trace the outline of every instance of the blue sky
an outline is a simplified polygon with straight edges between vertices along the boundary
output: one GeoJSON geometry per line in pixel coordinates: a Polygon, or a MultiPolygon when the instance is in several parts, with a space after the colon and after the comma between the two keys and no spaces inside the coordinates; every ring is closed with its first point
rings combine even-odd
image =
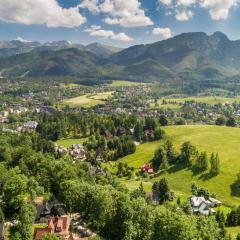
{"type": "Polygon", "coordinates": [[[230,39],[240,39],[240,30],[239,26],[240,15],[239,0],[57,0],[0,0],[0,40],[8,40],[20,38],[28,40],[34,40],[43,42],[47,41],[66,40],[79,43],[87,44],[93,42],[98,42],[123,47],[162,40],[184,32],[190,32],[203,31],[210,34],[216,31],[221,31],[227,34],[230,39]]]}

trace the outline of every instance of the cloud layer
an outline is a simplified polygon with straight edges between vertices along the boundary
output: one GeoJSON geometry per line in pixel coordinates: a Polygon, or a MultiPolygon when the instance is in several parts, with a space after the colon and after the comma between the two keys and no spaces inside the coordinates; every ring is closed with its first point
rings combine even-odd
{"type": "Polygon", "coordinates": [[[77,7],[66,9],[59,6],[56,0],[20,0],[22,1],[16,0],[0,0],[0,20],[5,22],[25,24],[25,25],[38,24],[45,24],[49,27],[65,27],[70,28],[79,26],[86,22],[86,18],[82,16],[79,12],[79,8],[77,7]]]}
{"type": "Polygon", "coordinates": [[[154,28],[152,32],[153,35],[157,35],[161,37],[163,39],[167,39],[172,37],[173,35],[173,34],[170,28],[162,28],[156,27],[158,28],[154,28]]]}
{"type": "Polygon", "coordinates": [[[145,11],[141,8],[141,4],[139,0],[105,0],[101,1],[97,0],[83,0],[83,2],[78,6],[81,8],[85,8],[87,9],[94,14],[104,13],[108,16],[104,19],[105,23],[113,25],[113,24],[117,24],[122,26],[125,27],[137,27],[154,25],[152,21],[149,17],[145,15],[145,11]]]}
{"type": "Polygon", "coordinates": [[[124,42],[128,42],[133,41],[133,38],[130,37],[126,34],[122,32],[120,33],[116,33],[110,30],[105,30],[101,28],[101,26],[92,25],[90,28],[84,30],[84,31],[89,33],[92,36],[99,37],[105,39],[110,39],[124,42]]]}
{"type": "Polygon", "coordinates": [[[193,12],[194,8],[199,7],[207,10],[209,13],[212,20],[219,20],[226,19],[229,17],[229,13],[231,9],[238,5],[240,1],[238,0],[158,0],[159,4],[166,8],[170,9],[175,15],[176,19],[179,21],[186,21],[193,17],[193,12]]]}

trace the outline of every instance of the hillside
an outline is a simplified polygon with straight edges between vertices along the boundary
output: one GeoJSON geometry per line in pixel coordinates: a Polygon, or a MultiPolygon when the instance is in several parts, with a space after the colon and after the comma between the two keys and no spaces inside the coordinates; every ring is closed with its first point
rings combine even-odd
{"type": "Polygon", "coordinates": [[[69,76],[78,75],[84,76],[97,74],[99,70],[95,68],[98,60],[99,60],[98,56],[88,51],[84,51],[76,49],[63,49],[65,50],[53,51],[34,51],[27,53],[19,55],[8,57],[10,58],[0,59],[0,68],[3,76],[21,76],[26,73],[28,77],[51,76],[69,76]]]}
{"type": "MultiPolygon", "coordinates": [[[[166,139],[171,139],[175,147],[179,150],[181,144],[186,141],[190,141],[194,145],[201,151],[206,151],[209,155],[213,152],[218,152],[220,159],[220,173],[218,176],[208,179],[203,176],[205,175],[194,175],[190,169],[172,166],[168,173],[164,175],[168,180],[172,189],[176,194],[185,198],[190,195],[190,187],[192,181],[195,181],[201,186],[208,188],[210,192],[215,193],[219,199],[230,205],[237,204],[239,203],[239,197],[234,195],[230,186],[236,180],[236,176],[240,169],[240,162],[239,158],[240,152],[240,148],[236,146],[239,143],[240,129],[214,126],[197,126],[173,126],[165,127],[166,135],[166,139]]],[[[161,141],[157,142],[153,142],[140,145],[137,147],[137,151],[133,154],[119,160],[128,163],[129,166],[133,166],[138,170],[143,163],[150,161],[153,157],[155,150],[165,141],[161,141]]],[[[127,180],[125,185],[132,189],[139,187],[139,181],[131,180],[127,180]]],[[[162,177],[163,175],[158,176],[160,177],[153,178],[145,181],[145,186],[150,189],[151,187],[151,183],[162,177]]]]}
{"type": "MultiPolygon", "coordinates": [[[[195,33],[185,33],[166,40],[150,44],[133,46],[123,50],[108,46],[96,43],[87,46],[77,45],[64,41],[50,43],[34,48],[35,53],[29,52],[30,55],[38,55],[36,63],[26,62],[26,54],[21,54],[17,55],[18,63],[10,57],[0,61],[0,71],[6,76],[20,76],[24,73],[18,69],[22,69],[29,72],[28,76],[57,76],[76,75],[96,77],[109,78],[115,78],[149,82],[156,81],[165,82],[170,80],[183,79],[186,81],[215,80],[226,80],[232,77],[240,74],[240,41],[230,41],[224,33],[217,32],[210,36],[200,31],[195,33]],[[67,52],[71,52],[71,58],[66,64],[66,58],[67,52]],[[66,50],[64,55],[62,50],[66,50]],[[86,67],[91,68],[86,71],[86,67]],[[51,66],[49,71],[49,64],[51,66]]],[[[0,56],[2,51],[8,51],[12,54],[11,50],[1,49],[0,56]]],[[[2,45],[6,45],[5,41],[2,45]]]]}

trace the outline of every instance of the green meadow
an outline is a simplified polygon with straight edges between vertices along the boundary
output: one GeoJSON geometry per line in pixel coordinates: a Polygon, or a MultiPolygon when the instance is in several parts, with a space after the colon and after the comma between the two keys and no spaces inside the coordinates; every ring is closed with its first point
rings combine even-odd
{"type": "MultiPolygon", "coordinates": [[[[168,108],[174,110],[179,110],[182,104],[187,101],[194,101],[200,103],[205,103],[210,105],[214,105],[219,103],[224,104],[230,103],[228,104],[230,104],[234,102],[240,102],[240,98],[239,97],[233,98],[209,96],[210,97],[206,96],[207,97],[188,97],[174,98],[168,97],[160,99],[158,99],[157,104],[159,108],[168,108]],[[169,103],[165,104],[162,104],[163,100],[165,100],[169,103]],[[170,103],[171,102],[173,103],[170,103]]],[[[155,104],[153,100],[151,103],[151,108],[155,107],[155,104]]]]}
{"type": "MultiPolygon", "coordinates": [[[[189,141],[197,147],[199,151],[206,151],[209,157],[212,152],[218,152],[220,159],[220,173],[218,176],[211,178],[206,178],[207,174],[201,174],[195,175],[190,169],[182,168],[178,166],[171,166],[168,172],[160,174],[155,174],[158,176],[142,179],[146,190],[150,190],[153,182],[164,176],[168,179],[171,189],[179,196],[185,198],[189,196],[191,183],[194,181],[199,185],[207,188],[211,193],[215,193],[220,200],[224,202],[226,206],[238,205],[240,202],[240,198],[232,193],[230,185],[235,182],[237,173],[240,171],[240,129],[214,126],[194,125],[196,126],[169,126],[164,128],[166,132],[166,136],[164,140],[142,144],[138,146],[136,152],[119,160],[125,162],[130,166],[135,168],[137,172],[143,163],[151,161],[153,157],[155,150],[168,139],[171,139],[177,151],[179,151],[181,144],[186,141],[189,141]]],[[[140,181],[136,179],[123,180],[126,185],[129,189],[133,189],[139,186],[140,181]]]]}
{"type": "Polygon", "coordinates": [[[138,82],[134,82],[121,80],[115,80],[110,84],[108,85],[114,87],[115,87],[134,86],[145,85],[145,83],[138,82]]]}
{"type": "Polygon", "coordinates": [[[64,139],[61,139],[55,142],[57,144],[60,146],[67,147],[67,148],[72,146],[74,144],[82,144],[88,139],[86,138],[68,138],[64,139]]]}
{"type": "Polygon", "coordinates": [[[86,107],[86,108],[95,106],[100,104],[104,104],[107,98],[111,97],[114,92],[102,92],[104,93],[88,94],[77,97],[63,100],[61,103],[61,105],[65,105],[82,107],[86,107]]]}

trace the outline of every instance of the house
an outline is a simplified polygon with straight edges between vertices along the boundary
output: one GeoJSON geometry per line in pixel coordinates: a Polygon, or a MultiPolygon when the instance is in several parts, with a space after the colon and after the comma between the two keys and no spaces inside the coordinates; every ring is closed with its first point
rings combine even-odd
{"type": "Polygon", "coordinates": [[[45,220],[49,218],[51,215],[51,210],[53,206],[53,204],[43,203],[41,203],[36,205],[36,216],[35,221],[38,222],[45,222],[45,220]]]}
{"type": "Polygon", "coordinates": [[[35,228],[34,233],[34,240],[41,240],[45,235],[49,234],[53,234],[61,238],[62,239],[67,239],[65,240],[71,239],[69,230],[70,220],[68,216],[64,216],[60,217],[49,217],[48,222],[48,226],[45,228],[35,228]]]}
{"type": "Polygon", "coordinates": [[[0,117],[0,123],[8,123],[9,121],[7,117],[1,116],[0,117]]]}
{"type": "Polygon", "coordinates": [[[72,156],[74,160],[80,159],[84,159],[86,157],[86,153],[84,149],[83,145],[79,144],[75,144],[72,146],[72,150],[70,151],[70,155],[72,156]]]}
{"type": "Polygon", "coordinates": [[[146,172],[150,174],[153,174],[154,172],[153,166],[149,164],[146,163],[141,166],[141,170],[142,172],[146,172]]]}
{"type": "Polygon", "coordinates": [[[155,137],[154,136],[154,130],[145,130],[144,133],[145,136],[151,138],[155,137]]]}
{"type": "Polygon", "coordinates": [[[212,202],[209,200],[207,200],[203,197],[192,196],[190,199],[190,204],[192,208],[193,212],[193,213],[197,214],[208,215],[215,213],[216,212],[212,209],[210,208],[217,206],[215,201],[213,202],[212,202]]]}
{"type": "Polygon", "coordinates": [[[222,203],[222,202],[214,198],[210,197],[209,198],[210,206],[213,207],[219,207],[222,203]]]}
{"type": "Polygon", "coordinates": [[[35,121],[30,121],[25,123],[24,123],[22,127],[22,131],[25,131],[23,132],[31,130],[36,130],[36,129],[38,125],[39,124],[35,121]]]}

